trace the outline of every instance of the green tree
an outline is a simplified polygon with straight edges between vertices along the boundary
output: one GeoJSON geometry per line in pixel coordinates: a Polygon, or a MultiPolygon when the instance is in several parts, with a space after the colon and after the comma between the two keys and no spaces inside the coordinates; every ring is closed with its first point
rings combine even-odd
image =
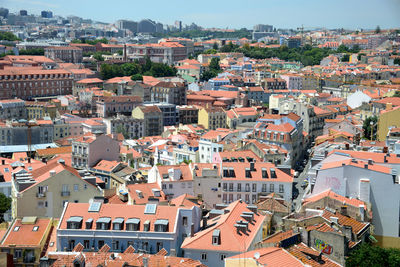
{"type": "Polygon", "coordinates": [[[349,62],[350,58],[350,55],[348,54],[344,54],[341,59],[342,62],[349,62]]]}
{"type": "Polygon", "coordinates": [[[96,52],[93,54],[93,58],[97,60],[98,61],[102,61],[100,62],[104,61],[104,58],[102,53],[100,52],[96,52]]]}
{"type": "Polygon", "coordinates": [[[42,48],[34,48],[25,50],[23,49],[19,50],[19,55],[44,55],[44,49],[42,48]]]}
{"type": "Polygon", "coordinates": [[[135,74],[131,76],[131,80],[136,81],[143,81],[143,76],[140,74],[135,74]]]}
{"type": "Polygon", "coordinates": [[[375,33],[379,34],[380,32],[381,34],[381,30],[379,25],[378,25],[375,30],[375,33]]]}
{"type": "Polygon", "coordinates": [[[6,32],[0,31],[0,40],[11,41],[17,41],[22,40],[16,36],[12,33],[10,32],[6,32]]]}
{"type": "Polygon", "coordinates": [[[378,118],[376,117],[377,116],[367,117],[363,124],[364,137],[370,140],[372,140],[371,137],[371,130],[372,132],[372,138],[376,140],[377,126],[377,124],[378,118]]]}
{"type": "Polygon", "coordinates": [[[217,57],[213,57],[215,58],[212,58],[209,65],[209,69],[212,70],[219,71],[221,70],[220,63],[220,59],[217,57]]]}
{"type": "Polygon", "coordinates": [[[218,48],[219,48],[217,43],[215,41],[213,44],[213,48],[214,50],[218,50],[218,48]]]}
{"type": "Polygon", "coordinates": [[[117,133],[121,133],[123,135],[125,139],[129,139],[130,137],[128,132],[127,129],[122,126],[123,125],[118,125],[116,129],[116,131],[117,133]]]}
{"type": "Polygon", "coordinates": [[[346,267],[395,267],[400,266],[400,250],[396,249],[390,249],[384,248],[377,246],[373,246],[367,243],[364,243],[356,249],[351,252],[349,256],[346,260],[346,267]]]}
{"type": "Polygon", "coordinates": [[[400,65],[400,58],[398,57],[394,59],[394,64],[396,65],[400,65]]]}
{"type": "Polygon", "coordinates": [[[11,208],[11,198],[7,197],[2,193],[0,193],[0,222],[2,222],[4,217],[3,214],[11,208]]]}
{"type": "Polygon", "coordinates": [[[397,90],[394,94],[393,97],[400,97],[400,91],[397,90]]]}

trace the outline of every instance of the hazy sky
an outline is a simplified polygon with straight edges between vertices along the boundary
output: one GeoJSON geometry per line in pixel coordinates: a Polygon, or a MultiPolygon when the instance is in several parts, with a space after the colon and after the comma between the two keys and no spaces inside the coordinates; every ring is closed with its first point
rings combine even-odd
{"type": "Polygon", "coordinates": [[[192,22],[205,27],[238,28],[245,27],[250,28],[256,23],[271,24],[279,28],[295,28],[304,25],[304,27],[351,28],[374,28],[378,25],[382,28],[400,27],[400,0],[228,0],[150,0],[144,1],[128,0],[22,0],[0,0],[0,6],[9,8],[11,12],[26,9],[30,13],[39,14],[41,10],[52,10],[54,14],[63,16],[70,15],[75,15],[86,18],[107,22],[114,22],[118,19],[129,19],[137,21],[146,18],[172,25],[175,20],[182,20],[185,25],[192,22]]]}

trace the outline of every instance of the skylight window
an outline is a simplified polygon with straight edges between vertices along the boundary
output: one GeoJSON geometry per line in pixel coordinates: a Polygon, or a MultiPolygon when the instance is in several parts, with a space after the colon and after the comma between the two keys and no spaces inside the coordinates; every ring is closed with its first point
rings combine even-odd
{"type": "Polygon", "coordinates": [[[16,226],[13,231],[17,232],[18,230],[19,232],[20,227],[18,226],[16,226]]]}
{"type": "Polygon", "coordinates": [[[32,231],[37,232],[39,228],[39,226],[34,226],[32,230],[32,231]]]}
{"type": "Polygon", "coordinates": [[[92,202],[89,207],[88,211],[91,212],[99,212],[101,207],[101,202],[92,202]]]}
{"type": "Polygon", "coordinates": [[[154,204],[155,203],[151,204],[146,204],[145,210],[144,213],[147,214],[154,214],[156,213],[157,205],[158,204],[154,204]]]}

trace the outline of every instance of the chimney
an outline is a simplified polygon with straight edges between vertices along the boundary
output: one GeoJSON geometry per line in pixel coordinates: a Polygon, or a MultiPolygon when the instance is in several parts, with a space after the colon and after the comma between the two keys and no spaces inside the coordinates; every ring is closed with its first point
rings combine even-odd
{"type": "Polygon", "coordinates": [[[65,166],[65,160],[63,159],[59,159],[58,162],[59,163],[65,166]]]}
{"type": "Polygon", "coordinates": [[[204,216],[202,219],[203,225],[203,229],[206,229],[207,227],[207,218],[204,216]]]}
{"type": "Polygon", "coordinates": [[[348,206],[344,205],[342,206],[341,207],[341,212],[340,213],[345,216],[348,216],[347,211],[347,207],[348,206]]]}
{"type": "Polygon", "coordinates": [[[338,218],[336,217],[330,217],[330,221],[336,224],[338,224],[338,218]]]}
{"type": "Polygon", "coordinates": [[[373,160],[372,159],[368,159],[368,165],[373,165],[373,160]]]}
{"type": "Polygon", "coordinates": [[[322,252],[320,252],[317,258],[317,262],[320,263],[322,262],[322,252]]]}
{"type": "Polygon", "coordinates": [[[28,157],[28,163],[31,163],[31,159],[32,158],[28,157]]]}
{"type": "Polygon", "coordinates": [[[345,144],[346,150],[349,150],[349,144],[347,143],[345,144]]]}
{"type": "Polygon", "coordinates": [[[1,161],[3,166],[4,164],[5,166],[5,160],[3,159],[1,161]]]}
{"type": "Polygon", "coordinates": [[[148,260],[150,260],[146,257],[142,257],[143,267],[148,267],[148,260]]]}
{"type": "Polygon", "coordinates": [[[50,170],[49,174],[50,172],[50,176],[54,176],[56,173],[56,171],[54,170],[50,170]]]}
{"type": "Polygon", "coordinates": [[[194,223],[191,224],[191,229],[190,236],[193,237],[194,235],[194,223]]]}
{"type": "Polygon", "coordinates": [[[386,106],[386,110],[392,110],[393,108],[392,103],[387,103],[386,106]]]}
{"type": "Polygon", "coordinates": [[[387,157],[385,154],[384,159],[384,163],[387,163],[388,162],[387,157]]]}
{"type": "Polygon", "coordinates": [[[368,164],[364,164],[364,168],[367,169],[368,169],[368,164]]]}

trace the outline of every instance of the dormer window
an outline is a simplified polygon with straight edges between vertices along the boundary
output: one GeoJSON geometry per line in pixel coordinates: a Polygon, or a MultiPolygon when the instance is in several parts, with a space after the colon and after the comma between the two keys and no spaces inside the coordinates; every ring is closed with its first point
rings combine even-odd
{"type": "Polygon", "coordinates": [[[81,228],[82,220],[83,220],[82,217],[78,216],[72,216],[74,217],[70,217],[67,221],[67,229],[79,229],[81,228]]]}
{"type": "Polygon", "coordinates": [[[129,231],[139,231],[140,229],[140,219],[136,218],[131,218],[126,221],[126,230],[129,231]]]}
{"type": "Polygon", "coordinates": [[[262,178],[268,178],[268,173],[266,169],[267,168],[262,168],[262,178]]]}
{"type": "Polygon", "coordinates": [[[115,218],[112,223],[113,225],[113,230],[121,230],[123,229],[124,219],[125,218],[115,218]]]}
{"type": "Polygon", "coordinates": [[[155,232],[168,232],[168,227],[169,223],[168,220],[163,219],[160,219],[156,220],[154,227],[155,227],[155,232]]]}
{"type": "Polygon", "coordinates": [[[109,217],[103,217],[99,218],[96,222],[96,229],[99,230],[109,230],[111,221],[111,218],[109,217]]]}
{"type": "Polygon", "coordinates": [[[246,168],[245,171],[245,177],[247,178],[251,178],[251,173],[250,168],[246,168]]]}
{"type": "Polygon", "coordinates": [[[213,232],[212,237],[212,245],[220,245],[221,243],[220,231],[219,229],[215,229],[213,232]]]}

